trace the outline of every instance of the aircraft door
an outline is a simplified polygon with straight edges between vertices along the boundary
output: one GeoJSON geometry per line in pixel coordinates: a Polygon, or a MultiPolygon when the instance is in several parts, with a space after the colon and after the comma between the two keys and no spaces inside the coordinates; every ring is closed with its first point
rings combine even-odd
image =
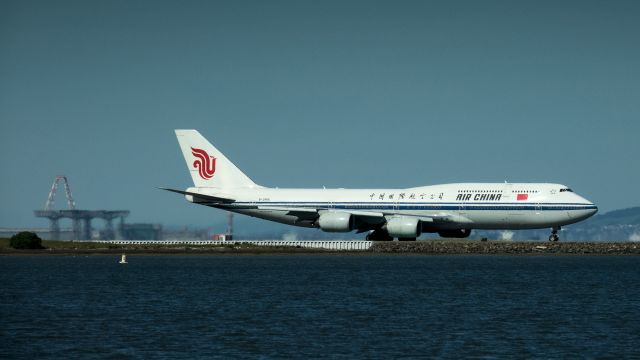
{"type": "MultiPolygon", "coordinates": [[[[327,209],[330,210],[334,209],[335,205],[334,204],[334,200],[329,196],[327,196],[326,199],[326,201],[327,209]]],[[[325,192],[325,197],[327,194],[325,192]]],[[[324,187],[323,188],[324,190],[324,187]]]]}
{"type": "Polygon", "coordinates": [[[394,196],[393,205],[393,211],[394,213],[398,213],[400,210],[400,205],[398,199],[398,195],[396,195],[394,196]]]}
{"type": "Polygon", "coordinates": [[[504,224],[508,224],[518,218],[517,214],[511,210],[509,203],[512,202],[514,198],[513,193],[513,184],[505,183],[504,186],[501,201],[505,203],[500,211],[501,215],[501,220],[504,224]]]}
{"type": "Polygon", "coordinates": [[[460,215],[461,215],[465,214],[466,210],[466,203],[463,199],[458,205],[458,211],[460,215]]]}
{"type": "Polygon", "coordinates": [[[507,183],[505,183],[505,185],[503,189],[502,200],[509,202],[513,201],[513,184],[507,183]]]}
{"type": "Polygon", "coordinates": [[[535,220],[534,220],[536,224],[544,223],[546,220],[546,215],[544,211],[542,209],[542,205],[540,202],[536,202],[535,207],[535,220]]]}

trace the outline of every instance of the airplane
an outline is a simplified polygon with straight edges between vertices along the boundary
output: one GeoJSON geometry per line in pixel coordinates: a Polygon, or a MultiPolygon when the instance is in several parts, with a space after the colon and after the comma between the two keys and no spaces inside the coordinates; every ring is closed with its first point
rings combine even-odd
{"type": "Polygon", "coordinates": [[[437,233],[444,238],[467,238],[474,229],[490,230],[551,229],[550,241],[559,241],[558,232],[562,226],[578,222],[588,218],[599,210],[595,204],[578,195],[565,185],[544,183],[457,183],[397,189],[340,189],[268,188],[256,184],[196,130],[174,130],[194,184],[185,190],[160,188],[184,195],[187,201],[193,203],[299,227],[318,228],[326,232],[348,232],[367,233],[366,239],[374,241],[389,241],[395,238],[401,241],[413,241],[425,233],[437,233]]]}

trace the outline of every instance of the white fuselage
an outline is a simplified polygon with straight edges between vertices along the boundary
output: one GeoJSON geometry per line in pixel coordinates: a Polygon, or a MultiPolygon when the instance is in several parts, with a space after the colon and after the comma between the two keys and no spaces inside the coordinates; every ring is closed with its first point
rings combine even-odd
{"type": "Polygon", "coordinates": [[[189,201],[273,221],[304,227],[318,227],[312,216],[308,220],[291,209],[326,211],[370,212],[381,213],[387,218],[397,216],[419,217],[423,223],[423,231],[436,231],[454,229],[526,229],[558,227],[584,220],[597,212],[597,207],[591,202],[576,194],[564,185],[541,183],[458,183],[399,189],[301,189],[255,188],[221,189],[201,187],[188,188],[189,192],[235,199],[231,204],[211,204],[187,195],[189,201]]]}

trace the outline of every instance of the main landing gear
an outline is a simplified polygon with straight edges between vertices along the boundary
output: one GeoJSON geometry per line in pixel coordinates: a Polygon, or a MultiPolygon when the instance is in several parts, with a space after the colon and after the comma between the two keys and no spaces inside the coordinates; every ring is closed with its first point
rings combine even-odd
{"type": "Polygon", "coordinates": [[[366,240],[373,241],[392,241],[394,237],[391,237],[387,231],[380,229],[376,230],[369,232],[366,237],[366,240]]]}
{"type": "Polygon", "coordinates": [[[549,237],[549,241],[555,242],[559,241],[559,237],[557,234],[558,230],[560,230],[560,227],[554,227],[553,229],[552,227],[552,232],[550,236],[549,237]]]}

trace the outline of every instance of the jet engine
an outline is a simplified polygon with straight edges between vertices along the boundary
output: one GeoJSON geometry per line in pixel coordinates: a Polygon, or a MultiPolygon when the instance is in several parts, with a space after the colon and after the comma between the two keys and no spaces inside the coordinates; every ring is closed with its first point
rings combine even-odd
{"type": "Polygon", "coordinates": [[[351,214],[343,212],[326,212],[321,214],[317,222],[320,229],[326,232],[349,232],[353,230],[354,226],[353,227],[354,220],[351,214]]]}
{"type": "Polygon", "coordinates": [[[418,237],[421,233],[420,221],[416,218],[403,216],[396,217],[390,218],[387,222],[385,227],[390,236],[398,238],[414,238],[418,237]]]}
{"type": "Polygon", "coordinates": [[[455,229],[457,230],[453,230],[439,231],[438,233],[441,237],[450,238],[468,238],[471,233],[471,229],[455,229]]]}

